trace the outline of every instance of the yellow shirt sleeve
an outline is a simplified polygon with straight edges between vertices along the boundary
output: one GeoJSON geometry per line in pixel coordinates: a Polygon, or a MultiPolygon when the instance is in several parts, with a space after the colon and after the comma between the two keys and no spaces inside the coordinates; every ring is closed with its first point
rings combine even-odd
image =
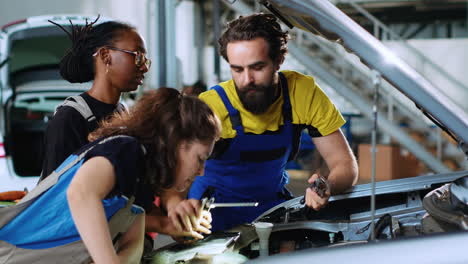
{"type": "Polygon", "coordinates": [[[321,136],[329,135],[339,129],[345,122],[344,118],[336,107],[315,81],[313,77],[305,75],[292,71],[283,71],[288,81],[293,111],[293,124],[302,124],[316,128],[321,136]]]}

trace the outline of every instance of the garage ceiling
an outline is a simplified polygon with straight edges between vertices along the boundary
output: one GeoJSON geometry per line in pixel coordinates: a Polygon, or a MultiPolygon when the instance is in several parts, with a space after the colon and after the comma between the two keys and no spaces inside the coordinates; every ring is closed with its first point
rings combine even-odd
{"type": "Polygon", "coordinates": [[[334,2],[341,10],[349,15],[356,21],[366,21],[356,10],[349,5],[350,2],[358,4],[380,20],[386,24],[403,23],[430,23],[436,21],[440,22],[449,21],[455,21],[459,20],[466,21],[468,13],[467,11],[468,1],[466,0],[389,0],[375,0],[371,1],[361,0],[335,0],[334,2]]]}

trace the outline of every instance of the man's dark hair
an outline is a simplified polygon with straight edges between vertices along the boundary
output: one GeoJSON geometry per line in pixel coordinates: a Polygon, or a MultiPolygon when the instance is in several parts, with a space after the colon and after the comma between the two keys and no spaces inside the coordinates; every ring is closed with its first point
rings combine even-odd
{"type": "Polygon", "coordinates": [[[135,28],[127,24],[119,22],[113,21],[106,22],[93,26],[97,21],[99,17],[96,20],[83,26],[73,25],[70,20],[71,28],[70,32],[63,27],[51,21],[50,21],[64,30],[70,38],[72,46],[65,54],[60,63],[60,75],[66,80],[72,83],[81,83],[90,81],[94,79],[95,69],[93,55],[100,47],[107,46],[112,46],[116,40],[120,37],[121,33],[130,30],[135,30],[135,28]]]}
{"type": "Polygon", "coordinates": [[[269,56],[274,63],[282,62],[287,52],[287,42],[289,38],[288,32],[282,30],[275,16],[268,14],[259,13],[247,16],[242,16],[228,23],[227,28],[218,41],[220,48],[220,53],[226,61],[228,61],[227,54],[227,47],[228,43],[239,41],[253,40],[260,37],[265,39],[269,45],[269,56]]]}

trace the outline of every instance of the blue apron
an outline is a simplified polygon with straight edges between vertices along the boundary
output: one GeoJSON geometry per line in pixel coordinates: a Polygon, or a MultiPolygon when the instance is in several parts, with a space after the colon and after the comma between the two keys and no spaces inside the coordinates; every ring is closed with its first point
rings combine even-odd
{"type": "MultiPolygon", "coordinates": [[[[17,209],[11,219],[3,225],[0,222],[0,243],[6,242],[18,248],[36,250],[56,249],[56,250],[81,240],[80,235],[71,214],[66,193],[69,186],[76,173],[84,162],[85,155],[98,144],[104,143],[114,138],[127,136],[118,135],[104,139],[86,149],[78,155],[74,154],[70,155],[51,175],[44,180],[27,195],[33,198],[23,199],[29,201],[16,205],[17,209]]],[[[128,206],[129,207],[131,216],[124,218],[133,221],[133,216],[144,212],[143,208],[134,204],[132,198],[130,204],[128,203],[129,199],[122,195],[117,195],[102,200],[102,204],[106,215],[106,218],[110,223],[116,214],[128,206]]],[[[4,217],[9,210],[14,210],[15,205],[10,207],[0,208],[0,221],[4,217]]],[[[121,225],[117,223],[110,225],[111,230],[121,225]]],[[[128,222],[125,226],[128,228],[128,222]]]]}
{"type": "Polygon", "coordinates": [[[280,127],[278,133],[266,133],[258,135],[244,133],[239,111],[232,106],[223,88],[219,85],[214,88],[221,98],[229,113],[230,120],[237,134],[232,140],[228,149],[221,157],[214,159],[209,159],[206,163],[204,175],[196,178],[190,189],[188,196],[190,198],[200,199],[210,185],[214,190],[215,202],[259,202],[259,207],[213,208],[211,211],[213,219],[212,226],[212,231],[225,230],[240,224],[251,222],[265,211],[285,201],[285,195],[281,195],[288,191],[284,187],[289,180],[285,167],[292,150],[293,142],[293,136],[292,115],[287,82],[283,74],[279,72],[282,87],[283,99],[283,108],[284,126],[280,127]]]}

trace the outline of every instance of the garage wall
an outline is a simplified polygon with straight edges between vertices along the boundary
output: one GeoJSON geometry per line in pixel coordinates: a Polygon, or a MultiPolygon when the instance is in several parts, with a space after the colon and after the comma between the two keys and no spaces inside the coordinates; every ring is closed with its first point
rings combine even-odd
{"type": "Polygon", "coordinates": [[[4,25],[10,22],[17,20],[26,18],[32,16],[61,13],[75,13],[80,12],[82,3],[86,1],[73,1],[67,0],[63,1],[51,0],[42,0],[38,1],[30,0],[0,0],[0,25],[4,25]]]}
{"type": "MultiPolygon", "coordinates": [[[[407,42],[422,53],[433,62],[449,73],[457,80],[468,87],[468,75],[466,69],[468,58],[468,38],[458,38],[456,39],[420,39],[408,40],[407,42]]],[[[455,86],[444,78],[429,65],[414,54],[399,42],[392,41],[388,41],[383,43],[392,50],[401,58],[429,80],[433,85],[442,91],[461,107],[468,111],[468,90],[455,86]]]]}
{"type": "Polygon", "coordinates": [[[33,16],[52,14],[60,14],[75,13],[87,15],[95,15],[99,14],[113,18],[134,25],[142,35],[146,36],[147,0],[101,0],[97,1],[93,0],[82,0],[80,1],[72,0],[13,0],[15,1],[6,0],[0,0],[0,25],[4,25],[13,21],[33,16]]]}

